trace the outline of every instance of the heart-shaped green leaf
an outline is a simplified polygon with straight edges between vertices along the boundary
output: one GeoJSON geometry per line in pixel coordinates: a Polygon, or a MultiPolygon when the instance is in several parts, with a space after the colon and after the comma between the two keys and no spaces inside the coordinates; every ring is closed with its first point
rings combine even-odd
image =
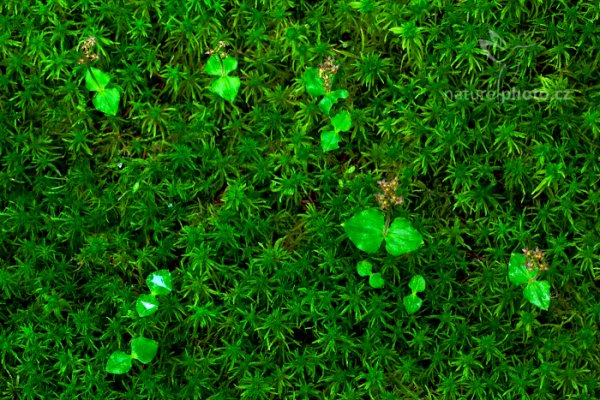
{"type": "Polygon", "coordinates": [[[349,94],[347,90],[342,89],[340,90],[333,91],[323,97],[320,101],[318,105],[321,110],[327,115],[329,115],[331,109],[334,104],[336,104],[339,99],[343,99],[347,98],[349,94]]]}
{"type": "Polygon", "coordinates": [[[351,127],[351,116],[349,112],[345,110],[338,113],[330,120],[332,124],[334,129],[339,132],[348,131],[351,127]]]}
{"type": "Polygon", "coordinates": [[[413,227],[409,221],[403,218],[397,218],[396,217],[387,231],[385,237],[387,251],[392,255],[396,256],[408,253],[418,249],[423,243],[423,239],[420,233],[413,227]]]}
{"type": "Polygon", "coordinates": [[[120,100],[120,94],[117,88],[111,88],[109,89],[104,89],[96,93],[93,99],[93,103],[96,109],[106,114],[114,116],[117,113],[120,100]]]}
{"type": "Polygon", "coordinates": [[[409,283],[409,286],[413,293],[414,294],[418,292],[423,292],[425,289],[425,280],[423,276],[419,275],[414,275],[411,279],[409,283]]]}
{"type": "Polygon", "coordinates": [[[548,310],[550,302],[551,297],[550,290],[550,285],[548,281],[542,280],[544,281],[535,281],[527,285],[524,290],[524,295],[526,299],[536,306],[544,310],[548,310]]]}
{"type": "Polygon", "coordinates": [[[384,214],[380,211],[376,209],[369,209],[361,212],[347,220],[342,225],[351,241],[360,249],[368,253],[375,253],[379,248],[383,240],[384,220],[384,214]]]}
{"type": "Polygon", "coordinates": [[[378,289],[379,288],[383,288],[385,283],[385,282],[381,274],[382,273],[375,273],[369,276],[369,285],[374,288],[378,289]]]}
{"type": "Polygon", "coordinates": [[[361,261],[357,263],[357,270],[358,274],[362,277],[369,276],[372,274],[372,264],[368,261],[361,261]]]}
{"type": "Polygon", "coordinates": [[[220,56],[215,54],[208,59],[206,64],[203,70],[209,75],[217,76],[221,77],[227,75],[224,71],[223,65],[220,56]]]}
{"type": "Polygon", "coordinates": [[[156,356],[158,348],[158,342],[151,339],[143,338],[137,338],[132,340],[131,345],[132,350],[131,357],[138,360],[144,364],[150,363],[155,356],[156,356]]]}
{"type": "Polygon", "coordinates": [[[412,295],[405,296],[403,300],[404,305],[406,310],[409,314],[413,314],[417,311],[418,311],[422,304],[422,299],[420,299],[417,295],[411,294],[412,295]]]}
{"type": "Polygon", "coordinates": [[[110,356],[106,366],[106,371],[110,373],[117,374],[122,374],[127,373],[131,369],[132,365],[132,357],[128,354],[124,352],[120,351],[115,351],[110,356]]]}
{"type": "Polygon", "coordinates": [[[312,96],[319,97],[317,96],[325,95],[326,93],[323,80],[319,76],[319,71],[314,68],[307,68],[304,74],[303,80],[306,87],[307,92],[312,96]]]}
{"type": "Polygon", "coordinates": [[[96,68],[91,68],[86,71],[85,80],[86,88],[91,91],[101,91],[107,86],[110,81],[110,76],[106,73],[96,68]]]}
{"type": "Polygon", "coordinates": [[[528,283],[530,279],[535,277],[536,273],[536,270],[529,271],[526,266],[526,258],[523,254],[519,253],[512,253],[509,262],[508,267],[508,271],[509,279],[513,284],[518,285],[528,283]]]}
{"type": "Polygon", "coordinates": [[[172,276],[168,270],[160,270],[154,272],[147,277],[146,282],[151,292],[154,296],[159,295],[166,295],[172,291],[172,276]]]}
{"type": "Polygon", "coordinates": [[[233,102],[239,90],[241,83],[239,77],[224,76],[217,79],[212,82],[210,90],[229,102],[233,102]]]}
{"type": "Polygon", "coordinates": [[[143,317],[151,315],[155,313],[159,307],[159,303],[155,296],[148,294],[144,294],[139,297],[136,303],[136,309],[140,317],[143,317]]]}
{"type": "Polygon", "coordinates": [[[238,62],[236,58],[232,57],[226,57],[223,61],[223,69],[226,75],[236,70],[238,66],[238,62]]]}
{"type": "Polygon", "coordinates": [[[236,70],[238,66],[238,61],[233,57],[227,57],[221,60],[220,56],[216,55],[212,55],[208,60],[206,65],[204,69],[207,74],[215,76],[219,76],[223,77],[232,72],[236,70]]]}
{"type": "Polygon", "coordinates": [[[224,76],[223,72],[223,68],[221,62],[221,58],[217,55],[213,55],[208,59],[206,64],[204,70],[207,74],[215,76],[224,76]]]}
{"type": "Polygon", "coordinates": [[[321,145],[324,152],[332,151],[339,148],[339,143],[341,140],[339,133],[335,131],[328,131],[321,133],[321,145]]]}

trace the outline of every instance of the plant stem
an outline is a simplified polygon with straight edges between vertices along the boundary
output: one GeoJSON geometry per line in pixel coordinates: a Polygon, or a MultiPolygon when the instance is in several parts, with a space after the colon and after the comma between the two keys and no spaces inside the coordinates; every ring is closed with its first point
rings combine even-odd
{"type": "Polygon", "coordinates": [[[385,237],[387,233],[391,220],[391,214],[389,210],[387,210],[385,214],[385,223],[384,227],[383,236],[385,237]]]}

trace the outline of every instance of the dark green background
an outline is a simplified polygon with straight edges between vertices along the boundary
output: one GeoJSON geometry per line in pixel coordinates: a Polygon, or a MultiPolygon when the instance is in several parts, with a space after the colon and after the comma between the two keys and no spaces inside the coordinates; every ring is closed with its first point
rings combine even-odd
{"type": "Polygon", "coordinates": [[[599,85],[600,7],[598,1],[296,1],[22,1],[4,0],[0,6],[0,395],[4,399],[565,399],[599,399],[599,239],[600,107],[599,85]],[[388,257],[383,249],[369,258],[347,239],[340,224],[363,208],[376,207],[377,180],[397,177],[406,203],[394,209],[393,217],[407,217],[426,239],[423,247],[407,256],[388,257]],[[353,126],[336,151],[323,153],[318,138],[329,122],[305,90],[302,77],[307,67],[317,68],[329,54],[340,64],[333,89],[346,89],[351,95],[333,108],[352,112],[353,126]],[[546,249],[552,295],[549,311],[537,310],[507,278],[509,255],[526,247],[546,249]],[[80,44],[91,35],[97,38],[95,67],[107,72],[121,92],[120,110],[114,118],[96,111],[83,82],[87,66],[78,64],[80,44]],[[229,54],[239,60],[240,93],[232,105],[207,90],[213,78],[202,71],[209,51],[221,40],[230,42],[229,54]],[[131,338],[139,335],[159,341],[158,356],[144,368],[137,362],[127,375],[111,375],[103,370],[111,352],[128,349],[131,338]],[[175,291],[162,298],[156,315],[139,319],[134,309],[136,297],[146,292],[145,277],[157,269],[171,270],[175,291]],[[567,100],[455,98],[456,91],[514,89],[570,92],[567,100]],[[401,303],[412,275],[423,274],[427,283],[423,307],[410,317],[401,303]],[[384,289],[374,290],[356,272],[356,262],[368,258],[387,280],[384,289]],[[479,40],[491,40],[490,30],[498,45],[483,49],[479,40]]]}

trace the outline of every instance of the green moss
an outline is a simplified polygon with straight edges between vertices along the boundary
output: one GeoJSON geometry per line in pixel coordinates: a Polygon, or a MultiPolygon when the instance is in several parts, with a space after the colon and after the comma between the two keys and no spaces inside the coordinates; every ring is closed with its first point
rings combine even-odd
{"type": "Polygon", "coordinates": [[[597,356],[599,244],[599,97],[597,93],[598,5],[591,1],[566,2],[412,1],[295,2],[161,1],[87,1],[9,2],[0,6],[0,354],[3,398],[139,398],[272,399],[279,398],[374,399],[495,398],[510,399],[599,398],[597,356]],[[375,291],[355,270],[364,255],[351,243],[340,224],[362,210],[377,207],[377,181],[396,179],[403,204],[389,211],[389,219],[406,218],[423,237],[424,245],[412,253],[391,257],[383,246],[368,256],[386,284],[375,291]],[[547,311],[528,303],[521,287],[510,284],[507,265],[512,253],[537,246],[545,250],[551,299],[547,311]],[[126,350],[136,336],[154,339],[159,351],[149,364],[134,362],[129,373],[117,376],[103,372],[112,352],[126,350]],[[171,271],[174,288],[151,317],[139,318],[135,307],[148,275],[159,270],[171,271]],[[97,111],[85,78],[90,66],[105,73],[120,97],[114,116],[97,111]],[[321,105],[306,86],[306,75],[326,64],[330,55],[338,66],[329,83],[335,94],[321,105]],[[408,316],[402,304],[410,279],[417,274],[427,282],[419,311],[408,316]],[[222,41],[229,43],[225,77],[206,73],[212,50],[219,52],[222,41]],[[85,54],[82,46],[92,35],[97,42],[85,54]]]}

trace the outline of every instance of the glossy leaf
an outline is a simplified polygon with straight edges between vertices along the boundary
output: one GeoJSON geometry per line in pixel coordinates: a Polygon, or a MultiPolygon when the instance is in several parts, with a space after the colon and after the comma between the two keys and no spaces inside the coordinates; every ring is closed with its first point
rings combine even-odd
{"type": "Polygon", "coordinates": [[[411,252],[418,249],[423,243],[423,239],[420,233],[413,227],[409,221],[403,218],[395,218],[385,235],[386,249],[392,255],[397,256],[411,252]]]}
{"type": "Polygon", "coordinates": [[[357,263],[357,271],[359,275],[359,276],[363,277],[370,276],[372,273],[372,264],[368,261],[361,261],[357,263]]]}
{"type": "Polygon", "coordinates": [[[307,92],[312,96],[319,97],[317,96],[325,95],[326,93],[323,80],[319,76],[319,71],[314,68],[307,68],[304,74],[304,81],[306,88],[307,92]]]}
{"type": "Polygon", "coordinates": [[[411,294],[412,295],[405,296],[403,302],[406,310],[409,314],[413,314],[420,309],[421,306],[423,301],[417,295],[411,294]]]}
{"type": "Polygon", "coordinates": [[[341,140],[339,133],[335,131],[329,131],[321,133],[321,146],[324,152],[332,151],[339,148],[339,143],[341,140]]]}
{"type": "Polygon", "coordinates": [[[108,115],[112,115],[113,116],[117,114],[120,100],[120,94],[117,88],[110,88],[98,92],[94,97],[92,101],[96,109],[108,115]]]}
{"type": "Polygon", "coordinates": [[[226,75],[236,70],[238,66],[238,62],[236,58],[232,57],[226,57],[223,61],[223,71],[224,71],[226,75]]]}
{"type": "Polygon", "coordinates": [[[535,281],[527,285],[524,290],[524,297],[536,306],[544,310],[548,310],[551,296],[550,291],[550,285],[548,281],[542,280],[544,281],[535,281]]]}
{"type": "Polygon", "coordinates": [[[513,284],[518,285],[528,283],[531,278],[535,277],[536,274],[536,270],[529,271],[526,266],[526,258],[523,254],[519,253],[512,253],[509,261],[508,268],[509,279],[513,284]]]}
{"type": "Polygon", "coordinates": [[[384,220],[384,214],[380,211],[376,209],[369,209],[363,211],[352,217],[342,224],[349,238],[359,249],[369,253],[375,253],[379,248],[383,240],[384,220]]]}
{"type": "Polygon", "coordinates": [[[142,294],[138,299],[136,303],[136,309],[140,317],[148,316],[154,314],[157,310],[159,306],[159,303],[155,296],[148,294],[142,294]]]}
{"type": "Polygon", "coordinates": [[[416,275],[411,278],[411,279],[409,283],[409,286],[413,293],[422,292],[425,290],[426,283],[424,277],[420,275],[416,275]]]}
{"type": "Polygon", "coordinates": [[[143,338],[137,338],[132,340],[131,345],[132,352],[131,353],[131,357],[138,360],[144,364],[150,363],[155,356],[156,356],[158,348],[158,342],[151,339],[143,338]]]}
{"type": "Polygon", "coordinates": [[[337,132],[348,131],[351,127],[351,116],[348,111],[344,110],[335,115],[331,120],[333,127],[337,132]]]}
{"type": "Polygon", "coordinates": [[[223,72],[223,68],[221,62],[221,58],[217,55],[212,55],[207,61],[206,66],[205,64],[204,70],[207,74],[215,76],[224,76],[223,72]]]}
{"type": "Polygon", "coordinates": [[[239,90],[241,83],[239,77],[234,77],[224,76],[217,79],[212,82],[210,90],[229,102],[233,102],[239,90]]]}
{"type": "Polygon", "coordinates": [[[146,280],[148,287],[153,295],[166,295],[172,291],[172,278],[171,273],[167,270],[160,270],[150,274],[146,280]]]}
{"type": "Polygon", "coordinates": [[[385,283],[385,282],[381,273],[375,273],[369,276],[369,283],[371,287],[376,288],[383,288],[385,283]]]}
{"type": "Polygon", "coordinates": [[[349,94],[347,90],[342,89],[340,90],[333,91],[323,97],[320,101],[318,105],[322,112],[329,115],[332,106],[336,104],[339,99],[343,99],[347,98],[349,94]]]}
{"type": "Polygon", "coordinates": [[[86,71],[85,80],[86,88],[91,91],[101,91],[107,86],[110,81],[110,75],[96,68],[91,68],[86,71]]]}
{"type": "Polygon", "coordinates": [[[225,59],[221,60],[220,56],[216,55],[212,55],[208,60],[206,65],[204,69],[206,73],[210,75],[224,77],[231,72],[235,71],[238,66],[238,61],[233,57],[226,57],[225,59]]]}
{"type": "Polygon", "coordinates": [[[110,356],[106,366],[106,371],[110,373],[117,374],[122,374],[127,373],[131,369],[132,365],[132,357],[128,354],[124,352],[120,351],[115,351],[110,356]]]}

